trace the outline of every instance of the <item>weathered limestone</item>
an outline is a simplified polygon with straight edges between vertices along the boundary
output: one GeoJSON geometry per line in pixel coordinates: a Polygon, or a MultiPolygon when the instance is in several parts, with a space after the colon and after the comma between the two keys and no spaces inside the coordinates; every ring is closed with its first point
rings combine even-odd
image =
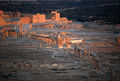
{"type": "Polygon", "coordinates": [[[70,21],[65,17],[60,17],[60,13],[57,12],[57,11],[53,11],[48,15],[47,16],[48,21],[55,21],[63,23],[72,23],[72,21],[70,21]]]}
{"type": "Polygon", "coordinates": [[[9,25],[17,23],[16,22],[10,23],[11,22],[6,22],[1,16],[0,19],[0,26],[9,25]]]}
{"type": "Polygon", "coordinates": [[[39,13],[35,15],[33,15],[33,20],[32,18],[33,23],[42,23],[46,22],[46,16],[43,14],[39,14],[39,13]]]}
{"type": "Polygon", "coordinates": [[[9,16],[4,14],[4,11],[0,10],[0,16],[3,17],[9,17],[9,16]]]}
{"type": "MultiPolygon", "coordinates": [[[[63,23],[69,23],[70,22],[67,18],[63,17],[61,19],[60,15],[61,14],[56,11],[53,11],[49,14],[47,15],[38,13],[34,15],[31,14],[30,16],[25,15],[21,14],[20,12],[5,12],[1,10],[0,11],[0,16],[1,18],[0,19],[2,23],[0,23],[0,26],[6,25],[7,22],[3,20],[5,19],[1,19],[3,18],[7,18],[5,17],[12,18],[10,17],[15,18],[16,18],[20,19],[19,23],[22,24],[36,23],[43,23],[49,21],[55,21],[63,23]],[[22,15],[24,16],[22,17],[21,18],[22,15]]],[[[53,28],[52,24],[50,27],[53,28]]]]}
{"type": "Polygon", "coordinates": [[[17,32],[13,30],[8,30],[8,32],[9,36],[13,37],[17,37],[17,32]]]}
{"type": "Polygon", "coordinates": [[[0,16],[4,15],[4,13],[1,9],[0,12],[0,16]]]}
{"type": "Polygon", "coordinates": [[[62,17],[60,20],[60,22],[68,23],[72,23],[72,21],[69,21],[66,17],[62,17]]]}
{"type": "Polygon", "coordinates": [[[60,36],[59,34],[58,37],[58,47],[61,48],[63,47],[63,40],[60,36]]]}
{"type": "Polygon", "coordinates": [[[30,17],[21,17],[20,20],[20,24],[28,24],[32,22],[30,17]]]}
{"type": "Polygon", "coordinates": [[[65,17],[63,17],[59,20],[62,22],[68,22],[68,19],[65,17]]]}
{"type": "Polygon", "coordinates": [[[55,11],[51,12],[48,16],[47,14],[47,19],[51,20],[52,21],[59,21],[60,19],[60,13],[56,12],[58,11],[55,11]]]}

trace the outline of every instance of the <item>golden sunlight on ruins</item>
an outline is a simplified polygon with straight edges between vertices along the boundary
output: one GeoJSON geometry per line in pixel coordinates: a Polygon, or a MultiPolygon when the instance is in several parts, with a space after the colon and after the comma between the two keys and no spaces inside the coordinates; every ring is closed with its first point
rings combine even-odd
{"type": "MultiPolygon", "coordinates": [[[[34,73],[31,73],[30,77],[34,74],[36,79],[36,74],[38,74],[38,76],[41,76],[45,75],[45,79],[46,79],[46,75],[43,73],[49,74],[55,74],[55,76],[59,73],[61,77],[61,74],[74,77],[79,75],[81,77],[82,74],[83,80],[86,76],[86,81],[91,78],[93,78],[89,76],[94,73],[95,77],[98,71],[100,78],[99,75],[100,81],[104,81],[102,80],[101,79],[101,75],[108,73],[109,73],[112,78],[116,77],[116,72],[118,71],[114,70],[119,68],[119,66],[113,65],[119,63],[120,57],[119,53],[120,51],[120,35],[116,34],[114,34],[115,30],[113,26],[107,25],[98,25],[97,23],[87,22],[69,21],[66,17],[62,17],[59,15],[61,14],[56,11],[52,11],[51,13],[47,14],[35,13],[37,14],[32,14],[16,12],[9,12],[0,10],[0,53],[1,57],[3,60],[3,62],[0,62],[0,68],[4,69],[4,61],[9,64],[5,66],[5,71],[0,70],[0,72],[6,73],[8,76],[11,71],[11,73],[17,71],[18,74],[16,74],[15,78],[19,76],[21,77],[22,70],[23,68],[23,75],[27,70],[29,75],[29,70],[34,73]],[[14,63],[10,66],[9,59],[13,61],[14,59],[14,63]],[[40,71],[44,74],[35,73],[35,72],[40,71]],[[91,72],[89,74],[84,76],[83,74],[89,73],[87,72],[91,72]],[[16,69],[14,70],[9,70],[8,67],[10,67],[10,69],[16,69]],[[26,64],[30,62],[29,61],[34,64],[26,64]],[[19,63],[17,62],[24,62],[19,64],[18,66],[19,63]],[[18,68],[22,68],[22,69],[18,70],[18,68]],[[7,62],[5,61],[6,59],[7,57],[7,62]],[[114,63],[109,63],[110,61],[114,63]],[[47,71],[51,73],[46,73],[47,71]],[[26,60],[27,61],[22,61],[22,60],[26,60]],[[16,66],[13,64],[16,63],[16,66]]],[[[77,80],[79,78],[78,76],[76,80],[71,78],[71,81],[77,80]]],[[[58,80],[62,81],[66,80],[64,79],[59,79],[58,80]]],[[[120,27],[115,29],[120,31],[120,27]]],[[[37,81],[41,81],[40,77],[37,81]]],[[[12,78],[10,77],[11,81],[13,77],[12,78]]],[[[67,81],[70,79],[66,79],[67,81]]],[[[47,77],[49,76],[48,74],[47,77]]],[[[55,81],[58,79],[54,80],[55,81]]]]}
{"type": "MultiPolygon", "coordinates": [[[[23,25],[25,25],[29,24],[30,28],[29,29],[33,28],[32,27],[32,25],[30,24],[42,23],[54,21],[61,23],[70,23],[73,21],[69,21],[67,18],[63,17],[61,19],[60,15],[61,14],[56,11],[53,11],[49,14],[47,15],[38,13],[33,15],[31,14],[25,14],[25,15],[19,12],[5,12],[1,10],[0,11],[0,27],[4,26],[13,25],[18,25],[19,27],[19,31],[22,36],[23,32],[23,29],[26,33],[26,28],[23,28],[23,25]]],[[[5,31],[10,31],[11,33],[10,28],[12,27],[5,27],[0,31],[4,33],[4,36],[8,36],[8,32],[6,33],[5,31]]],[[[50,24],[46,25],[46,28],[53,28],[54,26],[54,24],[50,24]]],[[[13,32],[15,30],[11,29],[13,30],[12,32],[11,34],[14,34],[15,33],[15,35],[12,36],[16,36],[16,34],[15,32],[13,32]]],[[[66,28],[64,27],[68,28],[68,26],[64,26],[63,28],[66,28]]]]}
{"type": "MultiPolygon", "coordinates": [[[[25,14],[25,15],[21,17],[21,13],[19,12],[8,12],[0,11],[0,26],[2,29],[1,31],[3,35],[3,39],[5,39],[5,37],[14,36],[12,37],[17,37],[18,35],[18,34],[15,29],[17,29],[17,27],[16,26],[12,28],[11,27],[7,27],[8,25],[12,26],[10,25],[16,25],[18,26],[19,34],[20,35],[22,36],[23,34],[27,32],[27,31],[26,27],[22,27],[25,25],[28,25],[29,26],[28,30],[32,29],[32,24],[43,23],[47,22],[51,22],[66,23],[72,23],[72,21],[70,21],[66,18],[64,17],[60,17],[60,13],[56,12],[58,11],[53,11],[47,15],[38,13],[33,15],[29,14],[31,15],[25,14]],[[11,22],[10,20],[11,18],[15,19],[19,19],[16,21],[11,22]],[[10,21],[6,21],[7,18],[10,21]]],[[[58,34],[56,35],[58,35],[57,38],[49,38],[48,34],[47,37],[44,33],[39,35],[41,36],[36,38],[41,40],[41,42],[43,42],[47,43],[47,45],[48,47],[53,44],[58,45],[59,48],[62,48],[64,45],[69,48],[71,47],[72,40],[71,39],[73,38],[69,38],[66,34],[68,33],[62,32],[58,34]],[[64,38],[60,37],[62,36],[66,38],[64,38]]],[[[44,23],[43,28],[49,28],[53,29],[55,24],[53,23],[53,24],[51,23],[47,23],[49,24],[45,24],[44,23]]],[[[64,25],[60,27],[63,29],[67,29],[71,27],[68,25],[64,25]]],[[[41,48],[42,47],[44,43],[40,43],[41,48]]]]}
{"type": "Polygon", "coordinates": [[[22,13],[18,12],[14,13],[15,12],[5,12],[1,10],[0,13],[0,22],[1,20],[0,26],[8,25],[12,25],[17,23],[22,24],[37,23],[42,23],[50,21],[54,21],[67,23],[71,23],[73,21],[69,21],[67,18],[63,17],[61,19],[60,14],[61,13],[56,12],[58,11],[53,11],[49,14],[47,15],[38,13],[33,15],[28,15],[30,16],[26,15],[21,17],[20,14],[22,13]],[[9,18],[7,19],[12,18],[18,18],[19,20],[20,21],[10,22],[5,21],[6,18],[9,18]],[[8,15],[5,15],[6,14],[8,15]]]}
{"type": "MultiPolygon", "coordinates": [[[[56,12],[58,11],[53,11],[50,13],[46,15],[47,14],[39,14],[41,13],[33,14],[29,14],[17,12],[7,12],[7,11],[5,12],[1,10],[0,11],[0,26],[1,30],[0,32],[2,32],[3,36],[3,38],[11,36],[17,37],[18,33],[14,30],[18,28],[19,30],[19,35],[23,35],[25,33],[29,30],[32,29],[32,24],[42,23],[49,22],[65,23],[72,23],[72,21],[70,21],[65,17],[60,17],[60,13],[56,12]],[[27,25],[30,27],[27,29],[25,29],[27,28],[22,26],[27,25]],[[9,26],[14,26],[15,24],[15,27],[11,27],[9,26]]],[[[63,39],[58,36],[58,42],[59,48],[62,48],[64,41],[67,41],[65,46],[70,47],[71,44],[68,41],[70,41],[70,38],[63,39]]],[[[43,28],[49,28],[53,29],[55,26],[55,24],[53,23],[47,23],[43,25],[43,28]]],[[[63,29],[67,29],[71,27],[68,25],[62,25],[61,28],[63,29]]],[[[120,44],[120,35],[118,38],[118,44],[120,44]]],[[[82,42],[81,40],[80,40],[75,40],[73,41],[82,42]]],[[[51,43],[47,43],[50,44],[51,44],[51,43]]],[[[50,42],[50,40],[48,41],[50,42]]],[[[73,42],[72,40],[71,42],[73,42]]]]}

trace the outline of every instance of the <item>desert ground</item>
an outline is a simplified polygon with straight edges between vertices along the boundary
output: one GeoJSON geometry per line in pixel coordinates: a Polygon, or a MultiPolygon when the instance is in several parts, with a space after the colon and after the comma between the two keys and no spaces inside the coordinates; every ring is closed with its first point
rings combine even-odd
{"type": "Polygon", "coordinates": [[[115,31],[115,26],[113,25],[100,25],[89,22],[81,23],[76,22],[74,23],[70,23],[64,24],[54,22],[48,23],[32,24],[32,29],[24,33],[22,36],[12,37],[0,37],[0,81],[120,81],[120,45],[116,42],[117,34],[113,32],[115,31]],[[49,24],[50,25],[53,24],[52,28],[49,28],[49,24]],[[82,40],[82,42],[79,41],[82,40]]]}

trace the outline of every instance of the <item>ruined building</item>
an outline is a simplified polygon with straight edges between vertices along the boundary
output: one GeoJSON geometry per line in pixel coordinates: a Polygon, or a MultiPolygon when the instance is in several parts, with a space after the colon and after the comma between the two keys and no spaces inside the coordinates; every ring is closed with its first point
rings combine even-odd
{"type": "Polygon", "coordinates": [[[8,15],[8,17],[15,18],[20,18],[21,14],[20,12],[10,12],[6,11],[5,13],[4,11],[4,15],[8,15]]]}
{"type": "Polygon", "coordinates": [[[70,21],[65,17],[61,17],[60,20],[60,22],[68,23],[72,23],[72,21],[70,21]]]}
{"type": "Polygon", "coordinates": [[[20,20],[20,24],[28,24],[32,22],[32,19],[29,17],[21,17],[20,20]]]}
{"type": "Polygon", "coordinates": [[[50,19],[52,21],[59,21],[60,19],[60,13],[56,12],[58,11],[55,11],[51,12],[48,16],[47,14],[47,19],[50,19]]]}
{"type": "Polygon", "coordinates": [[[43,14],[39,14],[39,13],[35,15],[33,15],[33,20],[32,18],[33,23],[42,23],[46,22],[46,16],[43,14]]]}
{"type": "Polygon", "coordinates": [[[59,34],[58,36],[58,47],[61,48],[63,47],[63,40],[59,34]]]}
{"type": "Polygon", "coordinates": [[[22,27],[24,26],[22,25],[29,24],[29,29],[33,28],[32,27],[30,23],[32,22],[32,21],[31,17],[21,17],[19,23],[20,29],[19,27],[20,35],[24,34],[22,33],[27,31],[26,27],[22,27]],[[23,32],[23,30],[24,30],[24,31],[23,32]]]}
{"type": "Polygon", "coordinates": [[[13,17],[20,18],[21,14],[20,12],[13,12],[15,13],[11,12],[11,17],[13,17]]]}
{"type": "MultiPolygon", "coordinates": [[[[53,11],[48,15],[38,13],[34,15],[30,14],[23,13],[17,12],[5,12],[1,10],[0,11],[0,19],[1,23],[0,21],[0,26],[8,25],[19,24],[20,25],[34,23],[34,24],[37,23],[42,23],[50,21],[56,21],[60,23],[68,23],[69,22],[67,18],[63,17],[61,19],[60,14],[61,13],[56,12],[58,11],[53,11]]],[[[50,24],[45,27],[52,28],[55,26],[53,24],[50,24]]],[[[70,28],[68,26],[64,26],[63,28],[70,28]]]]}
{"type": "Polygon", "coordinates": [[[0,17],[9,17],[9,16],[4,14],[5,12],[1,10],[0,11],[0,17]]]}
{"type": "Polygon", "coordinates": [[[16,31],[12,30],[13,29],[9,27],[5,27],[1,30],[2,38],[5,39],[7,37],[17,37],[17,35],[16,31]]]}
{"type": "Polygon", "coordinates": [[[11,22],[10,16],[6,14],[5,13],[4,11],[0,10],[0,26],[8,25],[12,25],[17,23],[15,22],[11,21],[13,22],[11,22]]]}
{"type": "Polygon", "coordinates": [[[0,12],[0,16],[4,15],[4,13],[1,9],[0,12]]]}
{"type": "Polygon", "coordinates": [[[47,15],[48,22],[49,21],[57,21],[63,23],[72,23],[72,21],[70,21],[65,17],[60,17],[60,13],[59,13],[56,11],[52,11],[51,13],[47,15]]]}
{"type": "Polygon", "coordinates": [[[0,26],[8,25],[12,25],[17,23],[15,22],[10,22],[4,21],[6,20],[2,17],[0,17],[0,26]]]}

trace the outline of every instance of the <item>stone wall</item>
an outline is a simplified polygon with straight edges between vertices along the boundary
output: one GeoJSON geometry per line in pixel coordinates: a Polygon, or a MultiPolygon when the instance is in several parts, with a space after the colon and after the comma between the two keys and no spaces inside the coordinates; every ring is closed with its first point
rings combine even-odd
{"type": "Polygon", "coordinates": [[[20,24],[28,24],[32,22],[32,19],[29,17],[21,17],[20,20],[20,24]]]}
{"type": "Polygon", "coordinates": [[[60,13],[59,13],[55,11],[51,12],[48,16],[47,14],[47,19],[50,19],[52,21],[59,21],[60,19],[60,13]]]}
{"type": "Polygon", "coordinates": [[[33,15],[33,21],[31,22],[36,23],[42,23],[46,22],[46,16],[43,14],[39,14],[39,13],[35,15],[33,15]]]}
{"type": "Polygon", "coordinates": [[[4,13],[1,9],[0,11],[0,16],[3,15],[4,15],[4,13]]]}

